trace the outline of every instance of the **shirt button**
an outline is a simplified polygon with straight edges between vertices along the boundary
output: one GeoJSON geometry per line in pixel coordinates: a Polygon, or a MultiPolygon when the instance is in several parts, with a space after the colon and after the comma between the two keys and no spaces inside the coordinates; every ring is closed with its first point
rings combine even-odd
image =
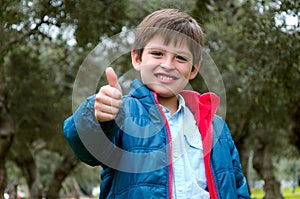
{"type": "Polygon", "coordinates": [[[174,152],[173,156],[174,154],[174,158],[178,158],[180,154],[179,152],[174,152]]]}
{"type": "Polygon", "coordinates": [[[177,188],[178,191],[181,192],[182,192],[184,188],[182,187],[184,186],[179,185],[177,188]]]}

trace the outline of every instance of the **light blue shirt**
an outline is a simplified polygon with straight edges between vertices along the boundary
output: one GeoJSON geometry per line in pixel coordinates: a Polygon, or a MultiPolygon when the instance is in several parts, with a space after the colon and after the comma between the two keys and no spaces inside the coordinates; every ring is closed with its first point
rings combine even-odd
{"type": "Polygon", "coordinates": [[[167,118],[170,128],[172,137],[173,163],[173,199],[187,199],[185,198],[194,199],[210,199],[209,193],[207,190],[207,183],[205,173],[204,161],[203,154],[203,149],[201,137],[195,120],[193,115],[190,110],[185,104],[183,97],[179,94],[179,104],[178,109],[172,116],[169,111],[165,106],[161,106],[167,118]]]}

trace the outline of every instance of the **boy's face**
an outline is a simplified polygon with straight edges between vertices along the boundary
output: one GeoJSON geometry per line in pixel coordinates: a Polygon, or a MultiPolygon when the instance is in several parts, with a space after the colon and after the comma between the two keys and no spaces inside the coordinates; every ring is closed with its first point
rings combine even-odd
{"type": "Polygon", "coordinates": [[[164,41],[162,37],[158,35],[156,35],[148,42],[144,48],[141,58],[141,60],[133,49],[131,54],[132,58],[132,62],[135,69],[140,72],[142,81],[147,87],[154,91],[161,97],[166,97],[166,98],[175,96],[188,84],[189,80],[193,79],[196,75],[200,66],[200,62],[193,67],[195,67],[192,71],[193,65],[193,56],[186,42],[182,42],[175,46],[172,40],[168,45],[164,45],[164,41]]]}

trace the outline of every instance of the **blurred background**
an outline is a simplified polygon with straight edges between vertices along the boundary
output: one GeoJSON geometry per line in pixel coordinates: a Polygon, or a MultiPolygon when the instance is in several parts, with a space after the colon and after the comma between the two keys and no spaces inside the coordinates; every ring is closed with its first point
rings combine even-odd
{"type": "MultiPolygon", "coordinates": [[[[63,136],[62,127],[64,119],[72,114],[72,91],[75,79],[80,66],[89,53],[102,41],[127,29],[135,28],[146,15],[160,8],[177,8],[191,15],[198,20],[205,33],[206,41],[205,49],[213,59],[222,76],[226,92],[226,119],[239,151],[244,173],[248,180],[252,198],[278,199],[285,198],[300,198],[300,56],[300,2],[296,0],[234,0],[230,1],[220,0],[122,0],[116,1],[100,0],[1,0],[0,7],[1,22],[0,35],[0,198],[98,198],[101,167],[89,167],[78,161],[71,151],[63,136]]],[[[120,76],[132,68],[128,53],[111,64],[120,76]]],[[[200,77],[192,82],[193,89],[202,92],[208,91],[200,77]]],[[[105,79],[99,79],[100,85],[105,83],[105,79]]]]}

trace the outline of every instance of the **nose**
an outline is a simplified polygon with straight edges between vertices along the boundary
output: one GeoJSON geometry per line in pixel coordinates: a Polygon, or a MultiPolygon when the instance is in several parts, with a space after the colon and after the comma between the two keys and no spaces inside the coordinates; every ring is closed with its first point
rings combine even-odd
{"type": "Polygon", "coordinates": [[[161,64],[160,64],[162,68],[169,69],[173,69],[175,68],[175,64],[173,58],[173,56],[167,55],[169,56],[165,56],[164,59],[163,59],[161,64]]]}

